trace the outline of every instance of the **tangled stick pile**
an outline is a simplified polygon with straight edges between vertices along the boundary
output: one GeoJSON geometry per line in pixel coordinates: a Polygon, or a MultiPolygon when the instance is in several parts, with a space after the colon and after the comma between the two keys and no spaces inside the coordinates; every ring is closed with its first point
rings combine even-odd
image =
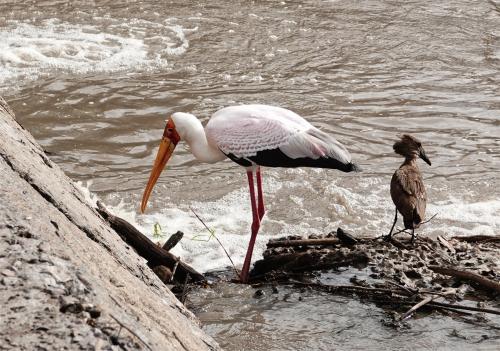
{"type": "Polygon", "coordinates": [[[311,236],[307,238],[292,236],[270,241],[261,261],[256,262],[252,275],[253,283],[292,284],[302,288],[306,287],[336,294],[356,294],[375,302],[406,310],[409,306],[416,305],[396,319],[404,320],[423,307],[444,310],[461,311],[465,310],[496,314],[500,314],[498,307],[498,300],[500,296],[500,255],[499,250],[500,238],[479,236],[471,237],[457,237],[447,240],[442,237],[436,239],[420,238],[414,243],[396,240],[389,242],[375,238],[356,238],[346,233],[339,228],[337,233],[331,233],[325,236],[311,236]],[[321,274],[347,266],[361,268],[366,275],[366,279],[350,278],[351,285],[326,285],[321,283],[321,274]],[[476,307],[456,303],[465,299],[479,301],[476,307]]]}

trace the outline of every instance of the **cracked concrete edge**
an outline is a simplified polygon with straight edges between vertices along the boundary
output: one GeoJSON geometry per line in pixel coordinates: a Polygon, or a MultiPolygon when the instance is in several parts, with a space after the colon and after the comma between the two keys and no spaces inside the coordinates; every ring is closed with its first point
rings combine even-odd
{"type": "Polygon", "coordinates": [[[201,330],[194,315],[184,307],[152,272],[141,257],[129,248],[85,200],[72,181],[47,157],[31,135],[15,121],[12,111],[0,96],[0,302],[4,307],[0,313],[0,349],[31,349],[35,347],[53,349],[57,344],[59,348],[82,349],[94,348],[107,349],[204,350],[220,350],[216,342],[201,330]]]}

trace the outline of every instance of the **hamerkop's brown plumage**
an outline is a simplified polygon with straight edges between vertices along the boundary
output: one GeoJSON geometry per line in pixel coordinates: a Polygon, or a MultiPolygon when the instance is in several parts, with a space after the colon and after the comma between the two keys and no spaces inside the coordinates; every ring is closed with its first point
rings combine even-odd
{"type": "Polygon", "coordinates": [[[411,135],[405,134],[401,136],[401,140],[396,142],[393,146],[394,151],[398,154],[404,156],[405,160],[392,177],[390,190],[392,199],[396,207],[396,212],[394,222],[387,238],[390,239],[397,220],[398,211],[402,213],[405,229],[412,229],[412,242],[414,239],[414,230],[419,227],[425,216],[427,196],[421,173],[417,165],[418,156],[431,166],[430,160],[427,157],[420,141],[411,135]]]}

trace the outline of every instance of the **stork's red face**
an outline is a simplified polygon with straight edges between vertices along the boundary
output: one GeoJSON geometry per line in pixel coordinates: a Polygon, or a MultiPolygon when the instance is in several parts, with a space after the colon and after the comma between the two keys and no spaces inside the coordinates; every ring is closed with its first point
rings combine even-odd
{"type": "Polygon", "coordinates": [[[175,125],[172,119],[168,119],[159,148],[150,177],[146,186],[143,196],[141,204],[141,212],[144,213],[148,200],[153,188],[161,173],[165,167],[173,152],[176,146],[180,139],[180,137],[176,130],[175,125]]]}

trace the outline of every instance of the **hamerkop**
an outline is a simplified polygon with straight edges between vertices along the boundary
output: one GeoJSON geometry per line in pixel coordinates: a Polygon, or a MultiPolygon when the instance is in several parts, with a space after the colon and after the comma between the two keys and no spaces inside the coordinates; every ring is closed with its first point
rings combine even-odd
{"type": "Polygon", "coordinates": [[[417,165],[417,158],[419,157],[431,166],[430,160],[427,157],[420,141],[416,138],[405,133],[393,146],[395,153],[404,156],[405,160],[399,168],[395,172],[392,177],[390,190],[392,199],[396,207],[394,222],[390,232],[386,238],[390,240],[394,228],[397,220],[398,210],[402,215],[405,229],[411,229],[412,233],[412,242],[414,239],[414,230],[419,227],[424,219],[425,215],[427,196],[421,172],[417,165]]]}

